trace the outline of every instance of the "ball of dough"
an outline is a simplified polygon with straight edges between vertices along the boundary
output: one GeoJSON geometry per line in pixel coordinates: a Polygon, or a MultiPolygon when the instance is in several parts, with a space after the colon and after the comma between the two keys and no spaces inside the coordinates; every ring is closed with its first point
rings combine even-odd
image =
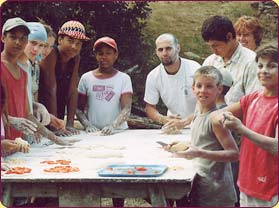
{"type": "Polygon", "coordinates": [[[19,137],[15,139],[15,142],[20,145],[26,146],[29,145],[28,142],[19,137]]]}
{"type": "Polygon", "coordinates": [[[189,147],[189,143],[187,142],[178,142],[178,143],[171,146],[170,151],[174,152],[183,151],[187,150],[189,147]]]}

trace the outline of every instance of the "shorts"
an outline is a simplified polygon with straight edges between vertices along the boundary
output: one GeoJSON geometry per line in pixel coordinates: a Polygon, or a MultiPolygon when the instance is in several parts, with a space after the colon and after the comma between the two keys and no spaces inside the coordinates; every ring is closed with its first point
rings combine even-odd
{"type": "Polygon", "coordinates": [[[271,207],[275,206],[275,205],[278,201],[278,195],[276,195],[270,200],[272,201],[267,201],[263,200],[253,197],[249,196],[242,192],[240,192],[240,206],[243,207],[271,207]]]}

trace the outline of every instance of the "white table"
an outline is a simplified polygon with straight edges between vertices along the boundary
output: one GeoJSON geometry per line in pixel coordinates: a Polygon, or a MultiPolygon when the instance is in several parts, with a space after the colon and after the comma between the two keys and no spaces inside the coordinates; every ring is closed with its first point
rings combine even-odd
{"type": "Polygon", "coordinates": [[[126,130],[110,136],[98,136],[98,133],[85,134],[84,132],[77,136],[68,137],[67,139],[77,138],[82,140],[69,147],[64,147],[56,145],[33,145],[29,154],[17,153],[5,158],[14,166],[23,166],[32,168],[32,172],[24,175],[7,175],[2,173],[1,179],[3,191],[3,203],[7,206],[11,206],[13,202],[14,197],[57,197],[59,200],[59,206],[92,206],[100,206],[101,197],[126,198],[150,198],[152,206],[167,206],[167,199],[180,199],[190,191],[191,182],[195,174],[191,160],[171,157],[171,154],[161,149],[156,141],[170,142],[180,140],[190,140],[189,130],[183,130],[183,134],[173,135],[167,135],[161,134],[160,130],[126,130]],[[156,177],[101,177],[97,175],[98,170],[112,164],[143,164],[166,165],[170,168],[162,176],[156,177]],[[56,160],[58,159],[72,160],[71,166],[79,167],[80,171],[75,173],[46,173],[42,170],[54,166],[39,163],[44,160],[56,160]],[[103,159],[104,155],[115,156],[103,159]]]}

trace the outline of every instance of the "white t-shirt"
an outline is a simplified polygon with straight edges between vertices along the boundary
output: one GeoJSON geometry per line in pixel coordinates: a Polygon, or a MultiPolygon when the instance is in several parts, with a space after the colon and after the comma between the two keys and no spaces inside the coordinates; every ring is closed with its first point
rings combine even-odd
{"type": "Polygon", "coordinates": [[[33,113],[33,104],[32,87],[32,81],[31,68],[31,64],[29,60],[27,60],[25,64],[18,62],[17,63],[27,74],[27,88],[26,86],[27,92],[27,96],[29,105],[30,113],[34,114],[33,113]]]}
{"type": "Polygon", "coordinates": [[[33,113],[33,109],[34,95],[38,92],[39,86],[39,80],[40,72],[39,63],[38,65],[37,61],[33,67],[31,63],[28,59],[25,64],[19,62],[17,63],[27,74],[27,95],[29,104],[30,112],[31,113],[33,113]]]}
{"type": "Polygon", "coordinates": [[[181,58],[181,63],[180,67],[178,71],[175,75],[169,75],[164,68],[165,67],[161,64],[151,71],[150,71],[147,77],[145,89],[144,101],[149,104],[153,105],[157,105],[160,97],[168,109],[168,115],[179,114],[183,119],[190,115],[194,112],[196,103],[196,99],[192,92],[193,76],[196,70],[200,68],[200,64],[192,60],[181,58]]]}
{"type": "MultiPolygon", "coordinates": [[[[79,82],[78,89],[79,93],[87,96],[88,100],[88,116],[89,122],[98,128],[101,129],[112,124],[115,119],[117,118],[121,111],[121,105],[120,101],[121,95],[128,93],[133,93],[132,85],[130,77],[126,74],[122,72],[118,71],[113,77],[106,79],[102,79],[94,77],[93,71],[90,71],[84,74],[83,74],[79,82]]],[[[118,128],[123,129],[128,128],[127,122],[125,122],[118,128]]]]}
{"type": "Polygon", "coordinates": [[[228,70],[231,74],[233,78],[233,84],[232,86],[225,96],[225,100],[228,105],[240,101],[241,97],[245,95],[253,92],[257,90],[261,90],[262,88],[260,83],[257,78],[257,65],[255,60],[255,56],[256,56],[255,52],[242,46],[243,45],[239,44],[229,61],[225,64],[222,57],[214,54],[211,55],[204,61],[203,66],[210,65],[215,67],[219,69],[228,70]]]}

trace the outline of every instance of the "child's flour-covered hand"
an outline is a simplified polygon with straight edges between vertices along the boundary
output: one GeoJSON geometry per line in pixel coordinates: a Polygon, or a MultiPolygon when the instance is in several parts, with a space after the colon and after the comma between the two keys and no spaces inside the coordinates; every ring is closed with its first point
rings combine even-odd
{"type": "Polygon", "coordinates": [[[34,113],[33,113],[35,117],[41,124],[45,126],[49,124],[51,120],[51,119],[50,115],[45,106],[39,103],[35,102],[33,104],[33,109],[34,113]]]}
{"type": "Polygon", "coordinates": [[[24,134],[28,135],[33,134],[37,131],[37,125],[33,122],[24,118],[15,117],[9,116],[9,124],[10,124],[12,128],[14,128],[19,131],[20,131],[24,134]]]}
{"type": "Polygon", "coordinates": [[[93,125],[91,124],[87,124],[89,125],[85,127],[85,131],[88,133],[99,131],[101,130],[99,129],[93,125]]]}
{"type": "Polygon", "coordinates": [[[101,131],[101,135],[105,135],[104,136],[108,135],[112,135],[114,132],[114,127],[112,125],[104,127],[101,131]]]}

